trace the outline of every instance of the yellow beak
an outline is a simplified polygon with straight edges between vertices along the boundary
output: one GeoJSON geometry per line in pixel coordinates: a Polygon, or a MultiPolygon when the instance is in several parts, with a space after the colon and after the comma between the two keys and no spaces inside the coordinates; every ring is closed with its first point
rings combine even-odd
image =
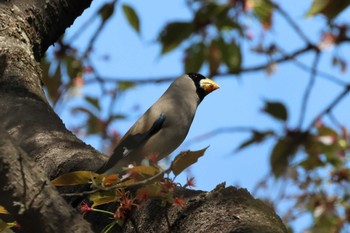
{"type": "Polygon", "coordinates": [[[212,80],[207,78],[205,79],[200,80],[200,86],[203,90],[204,88],[205,93],[208,94],[215,90],[220,88],[218,84],[212,80]]]}

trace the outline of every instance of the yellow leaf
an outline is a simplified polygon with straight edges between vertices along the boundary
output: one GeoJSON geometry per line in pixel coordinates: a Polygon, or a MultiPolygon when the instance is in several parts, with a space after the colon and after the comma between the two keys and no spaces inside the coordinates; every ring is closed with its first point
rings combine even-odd
{"type": "Polygon", "coordinates": [[[97,200],[93,202],[92,208],[96,207],[97,206],[107,204],[113,202],[117,201],[116,200],[115,197],[104,197],[106,198],[102,198],[97,200]]]}
{"type": "Polygon", "coordinates": [[[0,232],[1,232],[8,228],[8,227],[7,223],[0,219],[0,232]]]}
{"type": "Polygon", "coordinates": [[[130,171],[138,174],[142,174],[146,175],[153,176],[160,172],[159,168],[152,166],[144,166],[140,165],[142,166],[137,166],[130,168],[129,168],[125,170],[130,171]]]}
{"type": "Polygon", "coordinates": [[[201,150],[195,151],[188,151],[182,152],[178,155],[177,155],[172,163],[172,170],[175,176],[176,176],[182,172],[184,170],[193,164],[198,160],[198,158],[204,155],[204,153],[209,146],[201,150]]]}
{"type": "MultiPolygon", "coordinates": [[[[18,227],[18,225],[16,221],[12,222],[8,222],[7,224],[8,228],[11,228],[18,227]]],[[[12,232],[12,231],[11,230],[11,232],[12,232]]]]}
{"type": "Polygon", "coordinates": [[[117,192],[114,190],[110,190],[108,191],[103,191],[92,194],[89,199],[93,202],[92,208],[95,208],[93,207],[101,205],[106,204],[112,202],[113,202],[119,199],[118,195],[117,197],[117,192]]]}
{"type": "Polygon", "coordinates": [[[89,171],[76,171],[74,172],[65,174],[56,178],[57,179],[52,180],[51,183],[52,184],[56,186],[62,186],[75,185],[86,184],[91,183],[91,180],[95,177],[101,176],[99,174],[89,171]]]}
{"type": "Polygon", "coordinates": [[[0,220],[0,232],[8,233],[13,232],[10,228],[16,227],[18,226],[17,222],[13,221],[15,222],[6,222],[1,219],[0,220]]]}
{"type": "Polygon", "coordinates": [[[4,208],[6,207],[4,207],[0,205],[0,214],[9,214],[9,212],[4,208]]]}
{"type": "Polygon", "coordinates": [[[128,179],[130,180],[127,180],[123,182],[121,182],[115,185],[115,187],[122,188],[123,188],[127,187],[136,183],[136,180],[132,179],[128,179]]]}
{"type": "Polygon", "coordinates": [[[157,197],[161,195],[161,188],[159,184],[151,184],[147,185],[138,189],[136,193],[138,198],[141,199],[146,199],[150,197],[157,197]]]}

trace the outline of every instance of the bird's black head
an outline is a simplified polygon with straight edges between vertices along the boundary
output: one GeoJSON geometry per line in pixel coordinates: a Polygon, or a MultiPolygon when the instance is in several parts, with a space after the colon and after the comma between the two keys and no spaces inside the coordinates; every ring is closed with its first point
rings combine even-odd
{"type": "Polygon", "coordinates": [[[196,90],[199,97],[201,101],[205,98],[204,97],[213,91],[219,88],[219,85],[213,81],[209,79],[198,73],[187,73],[187,74],[193,81],[196,87],[196,90]]]}

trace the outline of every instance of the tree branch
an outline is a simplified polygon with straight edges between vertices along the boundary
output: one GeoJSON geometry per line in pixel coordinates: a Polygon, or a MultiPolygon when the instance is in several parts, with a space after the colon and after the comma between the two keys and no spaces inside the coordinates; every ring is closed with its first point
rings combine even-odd
{"type": "Polygon", "coordinates": [[[306,114],[306,111],[307,103],[309,99],[312,89],[312,88],[314,85],[317,74],[317,68],[320,58],[320,54],[318,50],[315,55],[314,61],[313,63],[309,81],[302,99],[302,102],[300,116],[299,120],[298,127],[301,128],[306,114]]]}
{"type": "MultiPolygon", "coordinates": [[[[166,209],[157,199],[151,199],[144,203],[143,207],[133,212],[132,216],[136,223],[139,229],[147,229],[147,233],[168,232],[217,232],[218,228],[222,232],[233,232],[286,233],[287,231],[279,217],[275,215],[272,209],[262,202],[254,198],[244,189],[238,189],[231,186],[226,188],[221,184],[211,192],[207,192],[177,188],[175,191],[175,197],[183,197],[186,203],[184,207],[180,208],[173,205],[166,209]],[[166,210],[170,227],[170,231],[167,221],[164,216],[166,210]],[[249,208],[245,207],[249,204],[249,208]]],[[[98,232],[111,222],[109,218],[100,214],[96,214],[93,212],[88,212],[86,216],[92,223],[95,228],[94,230],[98,232]]],[[[135,233],[134,225],[130,221],[126,221],[124,227],[116,229],[111,232],[135,233]]],[[[114,211],[109,208],[108,211],[114,211]]]]}
{"type": "MultiPolygon", "coordinates": [[[[236,73],[229,72],[225,73],[219,73],[214,76],[216,77],[225,76],[234,74],[234,75],[243,73],[256,72],[264,70],[272,63],[281,63],[286,62],[295,58],[309,51],[313,51],[317,48],[309,45],[302,48],[296,50],[292,53],[284,55],[278,58],[262,64],[248,67],[243,67],[236,73]]],[[[175,76],[159,77],[158,78],[152,77],[145,77],[141,78],[131,77],[103,77],[99,76],[94,79],[86,80],[86,84],[93,83],[97,81],[108,82],[116,83],[114,82],[132,82],[139,85],[156,83],[160,83],[171,82],[179,76],[175,76]]]]}
{"type": "Polygon", "coordinates": [[[0,205],[4,206],[16,220],[19,223],[21,232],[35,232],[39,233],[50,232],[91,232],[90,227],[77,212],[67,205],[66,201],[62,198],[54,187],[50,186],[45,174],[22,150],[18,148],[4,129],[0,126],[0,136],[1,140],[0,147],[0,183],[2,184],[0,188],[0,197],[1,195],[0,205]]]}
{"type": "Polygon", "coordinates": [[[350,91],[350,85],[348,85],[331,103],[322,111],[317,115],[313,121],[312,121],[307,129],[308,130],[310,130],[321,117],[329,113],[350,91]]]}
{"type": "Polygon", "coordinates": [[[308,37],[305,34],[295,22],[289,14],[282,8],[277,4],[275,3],[273,3],[274,6],[277,10],[284,18],[294,30],[300,37],[303,40],[308,44],[312,44],[308,37]]]}
{"type": "Polygon", "coordinates": [[[20,0],[0,4],[0,26],[3,30],[0,39],[0,56],[3,64],[0,79],[0,119],[1,125],[21,147],[32,158],[39,164],[49,177],[53,178],[61,174],[76,170],[96,170],[103,162],[105,158],[98,152],[84,143],[67,130],[61,120],[51,108],[42,89],[41,76],[41,70],[33,55],[33,47],[38,46],[31,43],[44,43],[40,48],[46,47],[45,43],[58,38],[58,33],[62,27],[72,23],[77,13],[64,17],[75,9],[78,13],[83,11],[84,1],[67,1],[65,5],[60,0],[48,1],[35,1],[29,4],[19,4],[20,0]],[[62,25],[52,24],[58,19],[54,16],[64,18],[62,25]],[[54,33],[46,38],[45,34],[50,32],[54,33]],[[42,42],[38,40],[37,36],[43,36],[42,42]],[[39,28],[38,23],[42,23],[44,28],[39,28]],[[35,34],[39,30],[43,30],[40,35],[35,34]],[[47,28],[50,24],[54,28],[47,28]],[[34,17],[39,17],[37,22],[34,17]],[[54,15],[45,15],[50,13],[54,15]]]}
{"type": "Polygon", "coordinates": [[[13,3],[18,7],[19,7],[25,16],[26,20],[30,24],[26,31],[30,31],[29,38],[31,38],[33,42],[33,50],[36,60],[39,61],[50,45],[57,41],[64,32],[84,10],[90,6],[92,0],[78,0],[80,1],[72,0],[52,0],[48,1],[42,0],[31,1],[29,5],[26,0],[17,0],[13,3]],[[26,4],[19,4],[22,2],[26,4]]]}

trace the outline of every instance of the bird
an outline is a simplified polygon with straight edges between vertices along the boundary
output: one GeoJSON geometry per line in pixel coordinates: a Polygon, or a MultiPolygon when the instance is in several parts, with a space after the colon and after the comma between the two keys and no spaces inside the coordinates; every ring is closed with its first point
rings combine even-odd
{"type": "Polygon", "coordinates": [[[157,161],[166,157],[179,147],[186,137],[192,123],[198,106],[207,95],[219,88],[218,84],[212,80],[198,73],[187,73],[175,79],[161,97],[135,122],[118,143],[112,154],[105,164],[96,172],[102,174],[117,174],[123,172],[123,168],[127,167],[131,164],[141,165],[142,161],[151,155],[156,155],[157,161]]]}
{"type": "MultiPolygon", "coordinates": [[[[196,112],[197,108],[204,98],[210,93],[218,89],[219,85],[216,82],[197,73],[187,73],[175,79],[163,94],[130,128],[118,143],[109,159],[95,173],[109,175],[114,174],[125,174],[124,168],[130,165],[140,165],[144,159],[151,155],[156,155],[157,160],[164,158],[173,152],[184,140],[188,133],[196,112]]],[[[71,200],[71,205],[75,208],[88,196],[85,194],[71,200]]],[[[81,193],[91,190],[92,186],[87,184],[79,188],[81,193]]]]}

